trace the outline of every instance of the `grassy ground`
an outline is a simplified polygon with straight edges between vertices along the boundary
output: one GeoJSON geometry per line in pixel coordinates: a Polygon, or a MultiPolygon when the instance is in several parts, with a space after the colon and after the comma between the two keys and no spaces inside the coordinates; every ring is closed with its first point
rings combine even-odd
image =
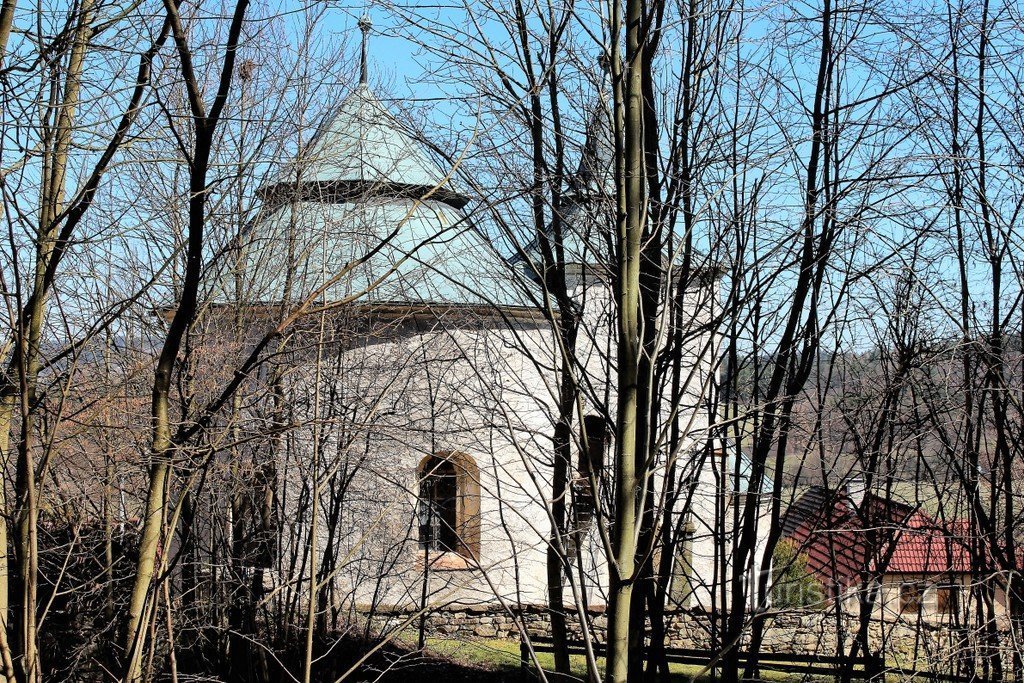
{"type": "MultiPolygon", "coordinates": [[[[451,637],[445,638],[433,637],[427,638],[425,650],[418,652],[415,632],[409,631],[394,640],[395,651],[402,653],[397,657],[391,656],[398,676],[388,675],[379,679],[397,683],[405,680],[430,683],[452,683],[464,681],[478,683],[524,683],[538,680],[536,666],[531,662],[528,672],[521,669],[519,640],[509,639],[471,639],[451,637]]],[[[836,679],[832,676],[796,674],[762,669],[760,680],[766,683],[834,683],[836,679]]],[[[713,680],[697,665],[669,664],[673,683],[709,683],[713,680]]],[[[551,683],[567,683],[567,679],[560,678],[553,674],[554,662],[551,653],[538,653],[536,657],[551,683]]],[[[586,681],[586,665],[583,655],[574,655],[570,657],[574,679],[586,681]]],[[[903,683],[906,679],[894,673],[885,675],[885,683],[903,683]]],[[[604,658],[598,657],[598,666],[603,674],[604,658]]]]}
{"type": "MultiPolygon", "coordinates": [[[[520,672],[520,647],[518,641],[505,639],[456,640],[455,639],[428,639],[427,648],[428,652],[460,664],[471,666],[477,666],[493,671],[520,672]]],[[[673,683],[689,683],[699,672],[701,668],[672,664],[673,683]]],[[[581,655],[572,655],[571,660],[573,674],[584,681],[586,673],[585,658],[581,655]]],[[[547,672],[554,669],[553,655],[549,653],[538,653],[537,658],[542,668],[547,672]]],[[[599,657],[598,664],[603,667],[604,659],[599,657]]]]}
{"type": "MultiPolygon", "coordinates": [[[[476,667],[495,672],[503,672],[513,680],[513,675],[520,671],[520,655],[519,642],[514,640],[496,639],[463,640],[432,638],[427,640],[427,651],[431,654],[465,666],[476,667]]],[[[706,676],[700,676],[703,667],[693,665],[670,664],[673,683],[700,683],[711,679],[706,676]]],[[[762,681],[795,682],[805,680],[805,677],[777,672],[765,671],[762,675],[762,681]]],[[[585,681],[586,666],[584,657],[573,655],[571,660],[573,675],[585,681]]],[[[544,671],[550,672],[554,667],[553,655],[549,653],[538,653],[537,658],[544,671]]],[[[599,657],[598,664],[603,670],[604,659],[599,657]]]]}
{"type": "MultiPolygon", "coordinates": [[[[428,638],[424,650],[418,650],[415,633],[406,633],[395,638],[370,661],[365,662],[353,680],[387,683],[525,683],[539,680],[536,668],[532,663],[527,671],[522,670],[518,640],[492,639],[428,638]]],[[[583,656],[571,656],[573,679],[559,678],[551,672],[554,667],[553,655],[549,653],[538,653],[537,658],[551,683],[567,683],[571,680],[586,681],[586,666],[583,656]]],[[[834,683],[836,679],[832,676],[792,674],[762,669],[760,681],[767,683],[834,683]]],[[[702,666],[670,664],[672,683],[711,683],[711,677],[703,673],[702,666]]],[[[885,676],[886,683],[901,683],[905,680],[894,674],[885,676]]],[[[603,670],[604,658],[598,658],[598,666],[603,670]]]]}

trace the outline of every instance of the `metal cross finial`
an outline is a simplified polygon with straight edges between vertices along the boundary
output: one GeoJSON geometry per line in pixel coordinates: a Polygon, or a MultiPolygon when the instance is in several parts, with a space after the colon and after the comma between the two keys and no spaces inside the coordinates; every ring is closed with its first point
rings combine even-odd
{"type": "Polygon", "coordinates": [[[360,83],[365,85],[367,82],[368,37],[372,27],[372,23],[368,14],[363,13],[357,24],[362,33],[361,63],[360,78],[360,83]]]}

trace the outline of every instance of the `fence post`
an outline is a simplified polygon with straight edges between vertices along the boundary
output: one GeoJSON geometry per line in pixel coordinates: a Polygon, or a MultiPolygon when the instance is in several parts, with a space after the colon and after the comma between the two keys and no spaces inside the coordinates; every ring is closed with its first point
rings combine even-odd
{"type": "Polygon", "coordinates": [[[865,660],[865,678],[869,681],[884,681],[884,654],[877,653],[866,653],[865,660]]]}

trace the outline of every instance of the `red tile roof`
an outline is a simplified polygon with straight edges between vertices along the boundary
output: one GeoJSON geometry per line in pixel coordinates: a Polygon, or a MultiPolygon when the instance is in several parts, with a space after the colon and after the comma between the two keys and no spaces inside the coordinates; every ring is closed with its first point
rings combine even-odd
{"type": "Polygon", "coordinates": [[[866,495],[858,509],[844,493],[812,490],[793,503],[783,519],[783,537],[793,542],[808,558],[808,567],[827,586],[847,586],[859,582],[863,571],[875,576],[886,573],[934,575],[967,572],[971,564],[962,521],[942,524],[918,509],[870,494],[866,495]]]}

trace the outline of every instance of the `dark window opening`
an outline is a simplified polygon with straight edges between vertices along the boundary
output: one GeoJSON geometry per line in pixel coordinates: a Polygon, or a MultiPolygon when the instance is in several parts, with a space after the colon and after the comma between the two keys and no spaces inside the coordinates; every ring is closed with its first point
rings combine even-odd
{"type": "Polygon", "coordinates": [[[597,492],[592,477],[600,488],[603,475],[604,458],[607,442],[607,426],[604,419],[597,415],[586,415],[583,419],[581,439],[577,465],[577,475],[571,483],[573,495],[572,506],[572,527],[568,542],[567,553],[570,559],[575,558],[584,538],[590,531],[593,525],[596,509],[597,492]]]}
{"type": "Polygon", "coordinates": [[[691,521],[687,521],[682,528],[682,534],[678,541],[677,552],[675,563],[671,594],[671,598],[679,607],[691,607],[693,602],[694,584],[695,578],[693,566],[693,549],[695,526],[691,521]]]}
{"type": "Polygon", "coordinates": [[[580,454],[578,468],[581,478],[589,478],[591,473],[599,477],[604,468],[605,452],[607,445],[607,425],[603,417],[596,415],[586,415],[583,420],[584,434],[584,442],[580,454]]]}
{"type": "Polygon", "coordinates": [[[960,597],[960,587],[957,585],[947,585],[937,587],[937,607],[940,614],[953,615],[959,613],[960,597]]]}
{"type": "Polygon", "coordinates": [[[457,522],[457,507],[458,487],[455,466],[449,461],[433,457],[421,474],[419,503],[420,541],[421,547],[440,552],[457,552],[458,547],[457,522]]]}
{"type": "Polygon", "coordinates": [[[471,457],[462,453],[451,452],[428,456],[422,460],[418,469],[419,491],[417,512],[419,531],[419,546],[425,551],[439,553],[453,553],[470,560],[479,561],[480,545],[480,491],[479,470],[471,457]]]}
{"type": "Polygon", "coordinates": [[[915,613],[919,612],[921,608],[923,600],[925,586],[919,582],[909,582],[901,584],[900,590],[900,611],[902,614],[915,613]]]}

